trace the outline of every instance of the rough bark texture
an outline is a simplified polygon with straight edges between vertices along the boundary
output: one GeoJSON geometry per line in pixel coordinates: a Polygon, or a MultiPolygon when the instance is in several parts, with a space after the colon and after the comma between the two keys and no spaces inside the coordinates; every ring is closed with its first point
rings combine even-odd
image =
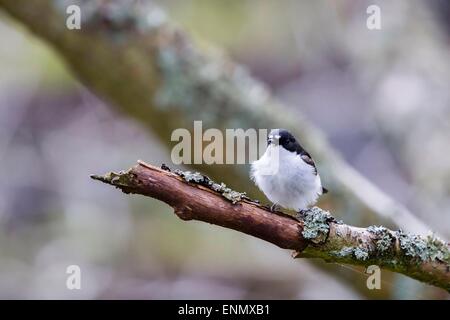
{"type": "Polygon", "coordinates": [[[92,178],[120,188],[123,192],[140,194],[158,199],[173,207],[175,214],[183,220],[198,220],[236,230],[270,242],[282,248],[296,250],[295,257],[321,258],[328,262],[332,262],[366,266],[375,265],[442,288],[450,292],[450,259],[449,244],[433,237],[424,237],[397,232],[381,227],[358,228],[336,221],[328,212],[316,207],[305,213],[302,218],[298,219],[280,212],[273,213],[266,208],[251,200],[243,193],[231,190],[222,184],[218,184],[201,174],[181,171],[170,172],[167,167],[165,170],[140,162],[137,166],[119,173],[109,173],[103,176],[92,176],[92,178]]]}

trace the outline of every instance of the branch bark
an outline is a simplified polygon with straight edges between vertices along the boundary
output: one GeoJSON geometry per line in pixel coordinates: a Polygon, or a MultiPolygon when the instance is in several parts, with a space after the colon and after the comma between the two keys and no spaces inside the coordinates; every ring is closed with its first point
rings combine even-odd
{"type": "Polygon", "coordinates": [[[112,172],[102,176],[93,175],[92,178],[115,186],[124,192],[145,195],[162,201],[171,206],[178,217],[184,220],[198,220],[242,232],[272,243],[281,248],[295,250],[294,257],[319,258],[328,262],[341,263],[364,266],[375,265],[442,288],[450,292],[450,257],[449,244],[431,236],[426,238],[416,235],[406,234],[400,231],[395,232],[385,228],[373,226],[366,228],[354,227],[335,220],[328,212],[316,207],[308,211],[300,220],[280,212],[271,212],[266,208],[248,198],[245,194],[230,189],[222,184],[218,184],[201,174],[181,171],[170,172],[168,168],[162,169],[140,162],[129,170],[116,173],[112,172]]]}

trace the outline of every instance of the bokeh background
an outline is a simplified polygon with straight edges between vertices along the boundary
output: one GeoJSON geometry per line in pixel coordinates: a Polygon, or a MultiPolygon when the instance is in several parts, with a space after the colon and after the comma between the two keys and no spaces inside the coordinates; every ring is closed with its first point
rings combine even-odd
{"type": "MultiPolygon", "coordinates": [[[[0,10],[0,236],[0,298],[167,299],[199,298],[238,299],[362,299],[383,297],[395,299],[450,298],[445,292],[401,276],[383,281],[381,293],[365,291],[308,261],[292,261],[289,253],[270,244],[236,232],[198,222],[183,222],[175,217],[169,207],[153,199],[126,195],[89,179],[90,174],[127,168],[140,158],[152,164],[170,163],[170,150],[136,122],[113,110],[76,80],[57,54],[0,10]],[[67,290],[65,269],[70,264],[80,265],[82,272],[82,290],[67,290]]],[[[376,185],[408,208],[434,231],[450,239],[450,3],[444,0],[354,1],[275,1],[163,0],[155,2],[199,43],[208,43],[223,49],[236,61],[246,66],[254,76],[265,82],[277,98],[306,115],[310,122],[319,127],[350,164],[376,185]],[[366,9],[371,3],[381,6],[382,28],[379,32],[366,29],[366,9]]],[[[366,278],[361,269],[336,265],[342,272],[355,273],[363,283],[366,278]]]]}

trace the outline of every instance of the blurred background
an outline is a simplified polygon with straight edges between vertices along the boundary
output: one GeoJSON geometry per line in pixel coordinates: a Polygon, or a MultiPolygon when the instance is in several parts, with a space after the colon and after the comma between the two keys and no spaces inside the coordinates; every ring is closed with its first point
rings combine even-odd
{"type": "MultiPolygon", "coordinates": [[[[450,298],[445,292],[402,276],[382,283],[383,290],[379,293],[362,290],[307,261],[291,260],[290,253],[263,241],[226,229],[198,222],[184,222],[175,217],[169,207],[155,200],[138,196],[128,196],[88,178],[90,174],[127,168],[139,158],[153,164],[170,163],[170,150],[134,121],[116,113],[75,79],[59,57],[48,46],[0,11],[0,156],[1,162],[0,201],[0,298],[166,299],[201,298],[234,299],[362,299],[382,297],[395,299],[450,298]],[[67,290],[65,269],[70,264],[80,265],[82,272],[82,290],[67,290]]],[[[254,76],[267,84],[276,97],[294,109],[299,108],[313,124],[319,127],[350,164],[376,185],[408,208],[432,229],[450,239],[450,2],[445,0],[358,1],[354,0],[324,1],[161,0],[156,2],[175,21],[200,43],[205,42],[224,49],[236,61],[246,66],[254,76]],[[366,7],[374,3],[381,7],[382,30],[370,32],[366,27],[366,7]]],[[[345,272],[357,274],[363,284],[367,279],[360,269],[336,265],[345,272]]]]}

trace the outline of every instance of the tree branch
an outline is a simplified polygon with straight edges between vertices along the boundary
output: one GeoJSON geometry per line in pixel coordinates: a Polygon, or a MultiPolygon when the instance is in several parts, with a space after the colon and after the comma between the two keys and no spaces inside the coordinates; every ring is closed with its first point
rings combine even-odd
{"type": "MultiPolygon", "coordinates": [[[[333,192],[327,197],[339,211],[365,213],[351,215],[353,223],[380,223],[421,233],[431,229],[402,205],[396,202],[347,164],[326,140],[321,131],[303,117],[300,109],[288,109],[272,97],[263,84],[249,75],[245,68],[232,62],[225,55],[199,48],[185,32],[171,22],[163,11],[149,2],[110,0],[96,2],[76,0],[69,2],[81,6],[83,20],[81,30],[69,30],[66,26],[66,1],[62,0],[0,0],[0,7],[29,28],[37,35],[48,41],[62,56],[76,76],[93,91],[110,102],[120,111],[136,119],[154,132],[165,145],[169,145],[172,131],[177,128],[191,129],[193,121],[201,119],[206,128],[287,128],[304,143],[318,161],[324,182],[333,192]]],[[[220,166],[194,165],[196,169],[221,179],[237,188],[245,189],[252,197],[261,194],[247,179],[248,168],[244,166],[220,166]]]]}
{"type": "Polygon", "coordinates": [[[145,195],[162,201],[173,207],[175,214],[183,220],[199,220],[248,234],[272,243],[282,248],[295,250],[294,257],[319,258],[329,262],[366,266],[375,265],[442,288],[450,292],[450,244],[431,236],[425,238],[417,235],[406,234],[401,231],[392,231],[383,227],[372,226],[367,228],[360,228],[344,224],[335,220],[328,212],[316,207],[312,208],[299,220],[280,212],[274,213],[248,198],[245,194],[230,189],[223,184],[218,184],[202,174],[180,171],[170,172],[167,167],[159,168],[140,162],[129,170],[116,173],[111,172],[103,176],[92,175],[92,178],[115,186],[125,192],[145,195]]]}

